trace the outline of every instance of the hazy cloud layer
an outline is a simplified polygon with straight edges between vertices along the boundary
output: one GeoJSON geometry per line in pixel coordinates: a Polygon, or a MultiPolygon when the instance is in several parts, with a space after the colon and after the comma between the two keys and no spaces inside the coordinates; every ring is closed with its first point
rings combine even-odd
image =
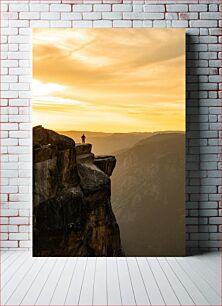
{"type": "Polygon", "coordinates": [[[180,29],[66,29],[39,29],[33,31],[33,76],[36,81],[33,86],[34,92],[33,103],[34,117],[34,124],[42,124],[51,128],[64,129],[72,129],[106,131],[132,131],[167,130],[171,129],[184,130],[185,124],[185,31],[180,29]]]}

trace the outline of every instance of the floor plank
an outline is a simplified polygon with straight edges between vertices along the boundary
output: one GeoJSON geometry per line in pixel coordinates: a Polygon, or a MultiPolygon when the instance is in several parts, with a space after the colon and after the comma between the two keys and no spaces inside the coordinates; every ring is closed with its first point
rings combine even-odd
{"type": "Polygon", "coordinates": [[[24,297],[37,276],[38,274],[47,262],[47,261],[43,259],[44,260],[36,260],[34,264],[33,264],[31,268],[18,285],[8,300],[6,304],[7,305],[20,305],[24,297]]]}
{"type": "Polygon", "coordinates": [[[117,263],[117,258],[113,257],[109,257],[108,259],[107,257],[107,295],[108,305],[122,305],[121,298],[120,289],[120,285],[118,276],[117,263]]]}
{"type": "Polygon", "coordinates": [[[1,291],[1,303],[4,305],[8,300],[19,285],[20,284],[22,283],[25,277],[29,272],[32,267],[35,263],[35,259],[34,261],[30,256],[30,258],[26,258],[26,260],[24,264],[18,270],[16,274],[15,272],[13,276],[10,280],[10,282],[4,283],[4,277],[2,281],[3,283],[3,288],[1,291]]]}
{"type": "Polygon", "coordinates": [[[172,269],[177,276],[178,276],[186,290],[192,298],[192,299],[196,305],[209,305],[209,303],[192,280],[192,278],[183,271],[185,270],[183,270],[175,259],[176,258],[168,257],[167,260],[172,269]]]}
{"type": "Polygon", "coordinates": [[[165,273],[166,277],[171,285],[172,288],[174,288],[174,291],[181,305],[195,305],[195,304],[191,297],[182,283],[179,279],[177,275],[172,269],[168,262],[167,262],[165,258],[159,258],[157,259],[160,265],[163,272],[165,273]]]}
{"type": "Polygon", "coordinates": [[[83,258],[77,258],[77,262],[74,270],[73,273],[65,301],[64,305],[78,305],[84,276],[86,268],[88,258],[83,258]]]}
{"type": "Polygon", "coordinates": [[[150,301],[148,295],[144,282],[144,281],[141,274],[135,257],[129,257],[131,258],[126,258],[129,272],[135,296],[136,304],[139,305],[150,305],[150,301]]]}
{"type": "Polygon", "coordinates": [[[10,256],[1,267],[1,273],[5,273],[9,267],[15,264],[16,264],[17,259],[22,256],[22,252],[14,252],[13,256],[10,256]]]}
{"type": "Polygon", "coordinates": [[[11,280],[14,275],[16,275],[23,266],[23,265],[27,259],[27,256],[23,256],[25,255],[23,253],[22,256],[20,256],[16,262],[7,269],[6,273],[2,272],[1,275],[2,282],[1,283],[1,291],[5,285],[11,280]]]}
{"type": "Polygon", "coordinates": [[[151,305],[165,305],[165,303],[162,295],[158,285],[150,268],[150,267],[147,262],[145,257],[142,257],[137,259],[138,265],[140,269],[147,291],[151,305]]]}
{"type": "Polygon", "coordinates": [[[15,255],[14,252],[10,251],[3,251],[5,252],[0,252],[0,262],[2,263],[6,260],[11,256],[15,255]]]}
{"type": "Polygon", "coordinates": [[[122,305],[136,305],[135,295],[133,289],[132,285],[128,268],[126,260],[126,258],[117,258],[118,275],[120,284],[120,289],[121,295],[122,305]]]}
{"type": "Polygon", "coordinates": [[[35,305],[50,305],[51,300],[58,282],[60,278],[65,265],[67,259],[65,258],[57,258],[53,269],[50,274],[48,279],[41,291],[36,301],[35,305]]]}
{"type": "Polygon", "coordinates": [[[192,280],[195,284],[206,299],[207,300],[209,304],[215,305],[219,305],[221,301],[220,298],[220,297],[212,287],[202,278],[200,273],[197,273],[194,268],[190,266],[186,259],[181,258],[177,258],[176,260],[179,264],[182,270],[183,269],[192,279],[192,280]]]}
{"type": "Polygon", "coordinates": [[[69,257],[71,258],[68,258],[66,263],[62,274],[60,278],[54,293],[51,301],[50,305],[64,305],[65,301],[68,291],[72,276],[74,272],[76,266],[77,258],[75,258],[69,257]]]}
{"type": "Polygon", "coordinates": [[[215,289],[218,294],[220,295],[221,291],[221,268],[220,270],[218,265],[218,274],[214,273],[203,261],[196,259],[196,258],[194,255],[193,257],[186,258],[188,263],[196,272],[200,273],[201,276],[211,287],[215,289]]]}
{"type": "Polygon", "coordinates": [[[52,270],[53,269],[56,262],[56,259],[54,258],[47,258],[47,259],[41,270],[39,271],[34,280],[31,284],[26,294],[23,298],[21,302],[21,305],[34,305],[36,302],[43,288],[47,281],[52,270]]]}
{"type": "Polygon", "coordinates": [[[94,286],[95,272],[96,262],[97,258],[88,258],[84,277],[80,294],[79,305],[92,305],[93,301],[93,292],[94,286]]]}
{"type": "Polygon", "coordinates": [[[214,254],[208,253],[205,255],[203,254],[196,257],[198,259],[202,262],[206,264],[209,269],[216,275],[214,276],[218,275],[221,270],[217,268],[221,267],[221,263],[220,256],[218,256],[212,252],[214,254]]]}
{"type": "Polygon", "coordinates": [[[147,261],[150,267],[159,286],[159,288],[166,303],[166,304],[173,305],[179,305],[179,301],[174,291],[174,290],[166,277],[158,262],[156,258],[147,258],[147,261]]]}
{"type": "Polygon", "coordinates": [[[107,275],[106,262],[106,258],[102,257],[103,258],[97,258],[95,270],[94,293],[93,291],[93,305],[106,305],[108,304],[107,297],[107,275]]]}

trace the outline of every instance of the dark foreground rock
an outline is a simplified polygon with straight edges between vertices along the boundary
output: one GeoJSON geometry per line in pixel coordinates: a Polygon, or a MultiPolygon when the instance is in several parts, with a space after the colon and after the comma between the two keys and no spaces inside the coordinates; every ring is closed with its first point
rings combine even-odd
{"type": "Polygon", "coordinates": [[[75,142],[70,138],[44,128],[41,126],[33,128],[33,160],[34,166],[33,225],[34,229],[33,256],[123,256],[120,238],[119,226],[113,213],[110,200],[111,190],[111,182],[109,176],[111,175],[115,165],[113,157],[102,158],[103,162],[96,160],[91,152],[91,145],[87,144],[75,146],[75,142]]]}

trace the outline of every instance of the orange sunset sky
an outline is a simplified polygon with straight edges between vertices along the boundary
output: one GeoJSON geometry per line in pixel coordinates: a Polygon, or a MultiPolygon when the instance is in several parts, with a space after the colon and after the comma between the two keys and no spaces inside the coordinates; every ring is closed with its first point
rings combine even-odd
{"type": "Polygon", "coordinates": [[[42,125],[47,128],[58,130],[71,130],[109,132],[133,132],[171,130],[185,130],[185,33],[183,29],[33,29],[33,98],[32,102],[33,108],[33,125],[42,125]]]}

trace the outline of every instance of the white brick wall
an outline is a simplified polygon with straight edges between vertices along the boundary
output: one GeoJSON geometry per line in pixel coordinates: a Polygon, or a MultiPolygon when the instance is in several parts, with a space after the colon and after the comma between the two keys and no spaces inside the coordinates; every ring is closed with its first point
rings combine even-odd
{"type": "Polygon", "coordinates": [[[31,130],[30,114],[31,96],[31,27],[109,27],[168,27],[183,27],[187,29],[187,183],[186,219],[187,227],[187,248],[192,251],[203,250],[215,250],[221,247],[221,177],[220,146],[221,112],[221,77],[222,73],[221,62],[221,10],[222,6],[219,0],[98,0],[24,0],[1,1],[1,193],[1,215],[0,219],[1,247],[6,249],[25,248],[30,247],[31,227],[31,130]]]}

